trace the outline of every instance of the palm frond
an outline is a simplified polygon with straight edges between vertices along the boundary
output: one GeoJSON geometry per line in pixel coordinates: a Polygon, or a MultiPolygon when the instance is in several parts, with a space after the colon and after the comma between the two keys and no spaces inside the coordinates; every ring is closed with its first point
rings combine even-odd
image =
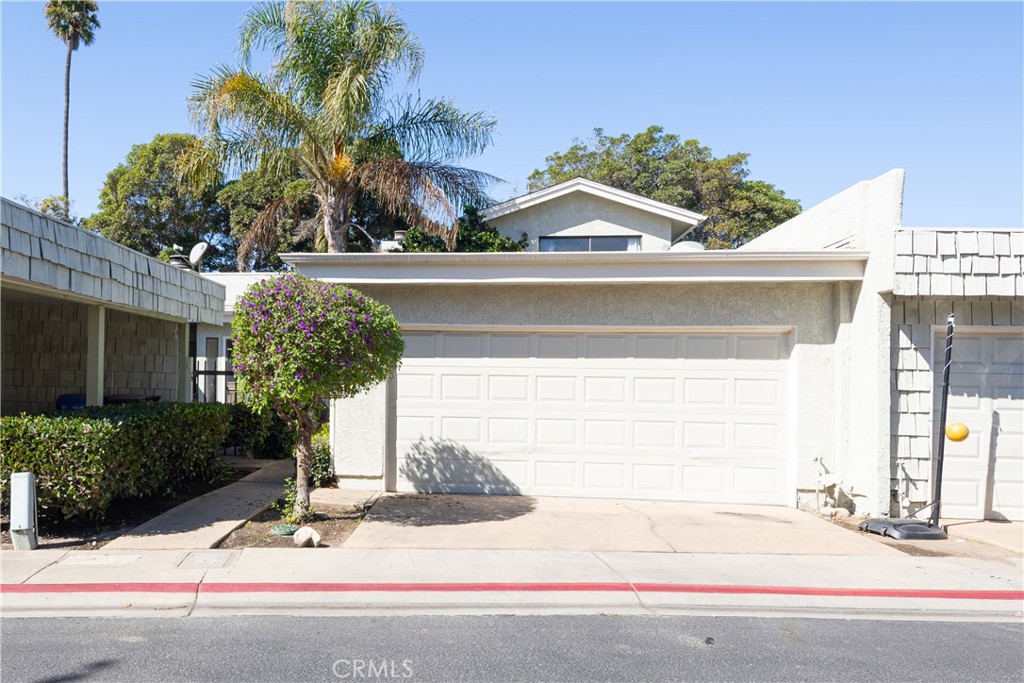
{"type": "Polygon", "coordinates": [[[365,163],[359,170],[358,179],[361,188],[372,195],[387,212],[404,220],[411,226],[440,237],[452,248],[457,234],[457,219],[466,205],[482,206],[491,202],[481,188],[496,178],[487,174],[469,169],[437,163],[417,163],[396,159],[380,159],[365,163]]]}
{"type": "Polygon", "coordinates": [[[280,52],[286,44],[285,15],[285,4],[280,2],[263,2],[252,7],[244,18],[239,30],[238,55],[243,64],[249,66],[254,50],[268,49],[275,53],[280,52]]]}
{"type": "Polygon", "coordinates": [[[491,144],[494,129],[497,122],[493,116],[480,112],[462,112],[450,100],[418,99],[407,97],[392,102],[375,127],[371,139],[397,141],[403,155],[407,159],[441,162],[478,154],[491,144]]]}
{"type": "Polygon", "coordinates": [[[272,202],[261,211],[251,226],[239,241],[237,249],[237,266],[240,273],[249,271],[251,262],[262,254],[272,254],[279,244],[279,221],[288,201],[286,197],[280,197],[272,202]]]}

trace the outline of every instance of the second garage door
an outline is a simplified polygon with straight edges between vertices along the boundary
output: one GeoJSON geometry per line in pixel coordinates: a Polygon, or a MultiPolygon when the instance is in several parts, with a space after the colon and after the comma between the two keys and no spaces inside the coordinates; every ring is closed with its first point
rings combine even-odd
{"type": "Polygon", "coordinates": [[[732,334],[690,333],[654,334],[562,332],[425,332],[406,333],[407,350],[397,382],[395,475],[398,491],[521,493],[539,495],[642,498],[732,503],[792,504],[786,429],[788,335],[777,332],[732,334]]]}

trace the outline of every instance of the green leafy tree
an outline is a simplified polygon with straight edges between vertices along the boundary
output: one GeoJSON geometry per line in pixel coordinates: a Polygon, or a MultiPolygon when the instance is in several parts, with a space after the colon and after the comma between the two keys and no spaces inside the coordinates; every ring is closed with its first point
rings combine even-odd
{"type": "MultiPolygon", "coordinates": [[[[331,252],[347,251],[359,197],[372,197],[384,212],[426,232],[455,241],[454,222],[463,204],[484,204],[484,189],[492,176],[455,165],[456,159],[481,152],[490,142],[495,119],[480,112],[462,112],[449,101],[392,96],[397,78],[404,75],[415,80],[423,64],[423,50],[393,10],[365,0],[337,2],[314,1],[258,4],[247,15],[240,29],[241,67],[219,66],[210,76],[196,81],[189,105],[204,138],[182,159],[181,171],[201,183],[214,168],[232,172],[261,167],[285,180],[297,169],[306,195],[316,201],[316,220],[306,225],[320,231],[324,248],[331,252]],[[266,76],[248,67],[255,50],[267,48],[272,54],[272,67],[266,76]]],[[[282,205],[269,205],[240,246],[245,251],[250,240],[266,247],[277,243],[280,232],[276,225],[282,205]]]]}
{"type": "MultiPolygon", "coordinates": [[[[455,246],[451,251],[460,252],[519,252],[524,250],[529,243],[525,233],[519,241],[511,239],[501,234],[493,227],[483,221],[478,210],[468,206],[458,223],[458,233],[455,246]]],[[[449,251],[448,247],[442,239],[414,228],[409,230],[402,244],[402,252],[442,252],[449,251]]]]}
{"type": "Polygon", "coordinates": [[[298,176],[285,181],[263,169],[241,173],[239,178],[226,184],[216,195],[217,202],[229,210],[230,238],[239,246],[236,256],[237,269],[241,272],[256,271],[278,271],[283,266],[278,253],[290,251],[312,251],[314,246],[304,226],[315,218],[316,204],[305,191],[304,182],[298,176]],[[266,234],[259,240],[249,239],[249,232],[262,229],[266,234]],[[273,207],[272,216],[267,213],[267,207],[273,207]],[[271,224],[264,226],[259,222],[268,220],[271,224]]]}
{"type": "Polygon", "coordinates": [[[230,235],[228,211],[216,201],[219,183],[196,189],[179,181],[175,166],[180,155],[195,142],[194,136],[183,134],[158,134],[148,143],[133,146],[125,161],[109,173],[100,194],[99,212],[85,220],[83,227],[99,232],[106,237],[151,256],[168,256],[175,243],[187,249],[199,241],[207,241],[211,246],[203,266],[210,270],[234,270],[235,247],[230,235]]]}
{"type": "Polygon", "coordinates": [[[62,163],[62,188],[64,200],[69,201],[68,163],[68,142],[70,99],[70,80],[72,53],[82,45],[90,45],[94,42],[96,29],[101,28],[97,17],[98,3],[92,0],[49,0],[44,7],[44,14],[49,29],[65,44],[67,49],[65,63],[64,86],[63,148],[62,163]]]}
{"type": "Polygon", "coordinates": [[[81,220],[71,214],[71,210],[65,197],[56,195],[46,197],[41,200],[35,198],[31,198],[24,194],[20,194],[15,198],[21,203],[32,208],[41,213],[52,218],[74,225],[80,226],[81,220]]]}
{"type": "Polygon", "coordinates": [[[320,426],[324,402],[331,399],[351,397],[385,380],[397,370],[404,348],[400,327],[389,308],[345,286],[314,280],[294,273],[254,284],[236,303],[233,325],[233,364],[240,394],[247,403],[257,409],[271,409],[296,428],[297,489],[293,516],[300,520],[309,513],[309,474],[313,458],[312,437],[320,426]]]}
{"type": "Polygon", "coordinates": [[[748,179],[748,153],[737,153],[721,158],[714,157],[710,148],[665,132],[661,126],[651,126],[645,132],[608,137],[599,127],[590,141],[576,140],[566,152],[557,152],[546,158],[547,167],[534,171],[529,177],[529,188],[533,191],[578,177],[582,177],[659,201],[707,215],[709,219],[690,235],[710,249],[735,248],[800,213],[800,204],[770,183],[748,179]]]}

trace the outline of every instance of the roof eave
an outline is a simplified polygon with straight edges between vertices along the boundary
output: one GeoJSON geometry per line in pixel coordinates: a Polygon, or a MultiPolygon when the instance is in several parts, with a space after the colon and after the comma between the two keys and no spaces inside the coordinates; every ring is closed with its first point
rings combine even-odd
{"type": "Polygon", "coordinates": [[[862,280],[868,256],[867,252],[746,252],[723,251],[715,252],[531,253],[415,254],[282,254],[282,260],[310,277],[353,284],[473,284],[477,285],[607,283],[736,282],[826,282],[862,280]]]}

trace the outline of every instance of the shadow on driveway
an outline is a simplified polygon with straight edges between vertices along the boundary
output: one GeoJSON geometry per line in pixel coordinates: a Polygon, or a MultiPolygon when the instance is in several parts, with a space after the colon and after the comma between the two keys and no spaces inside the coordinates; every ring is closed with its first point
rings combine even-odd
{"type": "Polygon", "coordinates": [[[506,521],[528,514],[534,510],[537,502],[533,498],[518,496],[460,495],[431,494],[409,494],[379,499],[372,509],[372,518],[376,521],[392,525],[409,526],[461,525],[474,523],[506,521]]]}

